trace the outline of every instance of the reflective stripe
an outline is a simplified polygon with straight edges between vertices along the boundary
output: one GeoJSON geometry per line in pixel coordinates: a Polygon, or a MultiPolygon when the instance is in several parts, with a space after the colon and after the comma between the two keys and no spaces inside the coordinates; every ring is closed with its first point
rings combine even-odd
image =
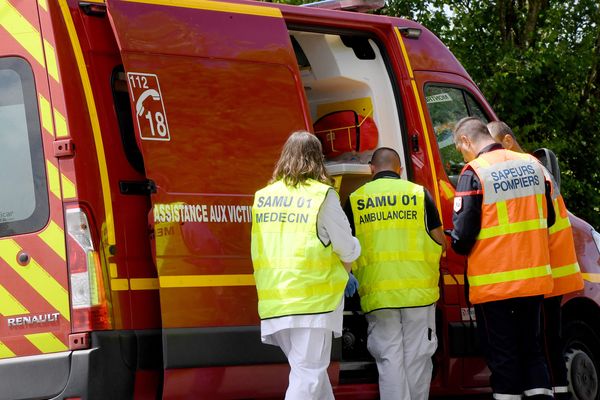
{"type": "Polygon", "coordinates": [[[308,298],[322,296],[323,293],[334,292],[339,292],[340,296],[339,300],[341,300],[341,293],[344,289],[346,285],[346,282],[342,282],[334,285],[328,282],[310,286],[291,288],[286,287],[271,289],[262,289],[257,290],[258,296],[262,301],[267,300],[273,300],[295,298],[308,298]]]}
{"type": "Polygon", "coordinates": [[[130,278],[130,284],[131,290],[155,290],[159,289],[159,282],[157,278],[130,278]]]}
{"type": "MultiPolygon", "coordinates": [[[[253,260],[254,270],[256,272],[262,270],[267,270],[286,269],[298,264],[298,260],[287,258],[276,257],[271,258],[261,257],[253,260]]],[[[326,271],[332,267],[328,264],[323,262],[322,258],[307,259],[306,257],[302,260],[303,270],[310,271],[326,271]]]]}
{"type": "Polygon", "coordinates": [[[236,275],[194,275],[172,276],[161,276],[159,279],[160,287],[164,288],[171,287],[208,287],[231,286],[251,286],[255,285],[254,276],[251,274],[240,274],[236,275]]]}
{"type": "Polygon", "coordinates": [[[568,386],[556,386],[558,387],[553,387],[553,392],[556,393],[569,393],[568,386]]]}
{"type": "Polygon", "coordinates": [[[60,175],[61,178],[62,190],[63,199],[75,198],[77,195],[76,189],[74,183],[68,178],[63,174],[60,175]]]}
{"type": "Polygon", "coordinates": [[[125,291],[129,290],[129,283],[128,279],[111,279],[110,282],[111,290],[114,291],[125,291]]]}
{"type": "Polygon", "coordinates": [[[40,115],[41,115],[42,125],[45,130],[53,136],[54,136],[54,131],[52,119],[52,113],[50,104],[48,100],[40,94],[38,95],[39,99],[40,115]]]}
{"type": "Polygon", "coordinates": [[[22,249],[14,240],[2,240],[0,243],[0,257],[24,280],[41,296],[61,314],[66,320],[70,320],[70,316],[69,299],[67,290],[58,282],[43,268],[31,257],[29,264],[24,266],[17,263],[16,256],[22,249]]]}
{"type": "Polygon", "coordinates": [[[15,357],[16,355],[12,350],[7,347],[4,343],[0,342],[0,359],[5,358],[15,357]]]}
{"type": "Polygon", "coordinates": [[[507,202],[505,201],[500,201],[496,203],[496,207],[499,225],[501,225],[508,226],[510,223],[508,215],[508,211],[507,202]]]}
{"type": "Polygon", "coordinates": [[[277,17],[282,18],[282,12],[276,8],[252,5],[225,3],[217,1],[199,0],[128,0],[126,1],[137,3],[167,6],[214,11],[233,13],[252,15],[260,16],[277,17]]]}
{"type": "MultiPolygon", "coordinates": [[[[549,228],[549,233],[552,234],[557,232],[568,228],[571,226],[570,222],[568,218],[565,218],[557,217],[554,224],[550,227],[549,228]]],[[[557,210],[557,208],[554,209],[557,210]]]]}
{"type": "Polygon", "coordinates": [[[368,266],[374,263],[392,261],[401,261],[409,259],[412,260],[422,260],[428,262],[434,263],[438,263],[440,258],[438,254],[427,253],[423,253],[423,251],[378,251],[378,252],[371,254],[363,256],[364,264],[368,266]]]}
{"type": "Polygon", "coordinates": [[[68,132],[67,124],[66,119],[55,107],[54,109],[54,120],[56,128],[56,137],[60,138],[61,137],[65,137],[69,135],[68,132]]]}
{"type": "Polygon", "coordinates": [[[524,393],[525,396],[528,397],[539,395],[546,395],[552,398],[553,394],[553,390],[546,388],[535,388],[533,389],[525,390],[524,393]]]}
{"type": "Polygon", "coordinates": [[[24,314],[28,314],[29,312],[7,289],[0,285],[0,315],[5,316],[19,315],[24,314]]]}
{"type": "MultiPolygon", "coordinates": [[[[42,44],[40,32],[7,0],[0,0],[0,24],[38,63],[44,68],[46,68],[46,63],[45,56],[48,56],[48,53],[44,54],[44,50],[42,44]]],[[[53,70],[51,76],[58,81],[58,75],[55,75],[56,70],[53,70]]],[[[51,62],[56,66],[56,59],[51,62]]],[[[49,74],[52,70],[48,69],[49,74]]]]}
{"type": "Polygon", "coordinates": [[[46,59],[47,67],[48,74],[52,77],[59,83],[60,83],[57,63],[56,54],[53,46],[45,39],[43,40],[44,46],[44,51],[46,59]]]}
{"type": "Polygon", "coordinates": [[[522,396],[520,395],[508,394],[502,394],[494,393],[493,395],[493,399],[498,400],[518,400],[522,399],[522,396]]]}
{"type": "Polygon", "coordinates": [[[47,0],[38,0],[38,4],[46,11],[48,10],[48,7],[47,0]]]}
{"type": "Polygon", "coordinates": [[[559,278],[580,272],[579,264],[577,263],[573,263],[575,264],[564,265],[566,266],[556,267],[552,268],[552,273],[554,279],[559,278]]]}
{"type": "Polygon", "coordinates": [[[43,231],[38,235],[62,260],[66,260],[65,238],[63,229],[51,220],[49,224],[44,231],[43,231]]]}
{"type": "Polygon", "coordinates": [[[469,276],[468,279],[470,286],[479,286],[492,284],[536,278],[545,276],[551,274],[551,269],[550,265],[541,266],[532,268],[526,268],[489,274],[476,276],[469,276]]]}
{"type": "Polygon", "coordinates": [[[538,230],[547,228],[547,219],[534,219],[536,220],[531,220],[513,223],[507,225],[495,226],[481,229],[477,239],[486,239],[490,238],[504,235],[517,233],[538,230]]]}
{"type": "Polygon", "coordinates": [[[400,280],[381,280],[369,285],[366,284],[359,286],[359,292],[361,296],[368,295],[375,292],[392,290],[407,289],[423,289],[421,288],[436,290],[434,287],[437,283],[437,279],[402,279],[400,280]]]}
{"type": "Polygon", "coordinates": [[[57,167],[52,164],[49,160],[46,160],[47,170],[47,176],[50,188],[51,193],[59,199],[62,199],[60,187],[59,172],[57,167]]]}
{"type": "Polygon", "coordinates": [[[47,333],[41,333],[25,335],[26,338],[37,348],[43,353],[48,353],[64,351],[68,350],[68,347],[53,334],[49,332],[47,333]]]}

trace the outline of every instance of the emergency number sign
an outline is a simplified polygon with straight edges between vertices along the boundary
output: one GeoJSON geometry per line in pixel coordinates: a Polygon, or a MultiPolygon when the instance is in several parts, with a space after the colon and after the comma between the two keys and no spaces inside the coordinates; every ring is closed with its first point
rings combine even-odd
{"type": "Polygon", "coordinates": [[[135,105],[136,118],[141,140],[153,140],[170,141],[170,136],[166,114],[159,83],[158,76],[154,74],[140,73],[132,73],[127,74],[133,104],[135,105]]]}

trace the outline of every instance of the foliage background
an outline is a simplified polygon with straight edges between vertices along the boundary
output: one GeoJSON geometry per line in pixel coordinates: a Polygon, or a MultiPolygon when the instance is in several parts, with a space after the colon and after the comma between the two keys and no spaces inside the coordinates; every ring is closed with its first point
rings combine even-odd
{"type": "MultiPolygon", "coordinates": [[[[467,70],[496,112],[497,116],[511,126],[523,147],[530,152],[540,147],[548,147],[557,154],[562,172],[561,190],[569,209],[592,224],[595,228],[600,228],[600,72],[600,2],[593,0],[558,1],[554,0],[434,0],[430,1],[388,0],[387,6],[376,13],[412,19],[422,24],[438,36],[451,50],[467,70]]],[[[274,0],[294,4],[308,2],[301,0],[274,0]]]]}

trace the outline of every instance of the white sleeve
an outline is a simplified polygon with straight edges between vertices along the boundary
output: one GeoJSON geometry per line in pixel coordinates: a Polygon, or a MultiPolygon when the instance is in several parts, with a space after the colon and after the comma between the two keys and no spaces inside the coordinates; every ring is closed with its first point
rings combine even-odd
{"type": "Polygon", "coordinates": [[[317,222],[317,229],[320,240],[326,245],[331,243],[333,250],[343,262],[351,262],[355,260],[359,257],[361,248],[358,240],[352,236],[350,225],[346,216],[340,204],[339,198],[333,189],[328,192],[319,212],[317,222]]]}

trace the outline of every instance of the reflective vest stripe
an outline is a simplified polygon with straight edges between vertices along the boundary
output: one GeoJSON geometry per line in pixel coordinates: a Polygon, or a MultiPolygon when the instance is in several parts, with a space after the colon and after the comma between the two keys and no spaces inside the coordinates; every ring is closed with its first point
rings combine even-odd
{"type": "Polygon", "coordinates": [[[368,265],[375,263],[391,261],[400,261],[409,259],[414,260],[421,260],[432,263],[436,263],[439,262],[439,256],[435,253],[425,253],[421,251],[415,251],[402,251],[392,252],[380,251],[365,255],[363,259],[365,264],[368,265]]]}
{"type": "Polygon", "coordinates": [[[567,265],[563,266],[555,267],[552,268],[552,272],[553,278],[560,278],[573,274],[579,273],[580,269],[578,263],[574,263],[567,265]]]}
{"type": "Polygon", "coordinates": [[[471,275],[468,277],[470,286],[473,287],[513,281],[517,281],[541,277],[551,274],[550,264],[537,267],[520,269],[508,271],[487,274],[478,276],[476,275],[471,275]]]}
{"type": "Polygon", "coordinates": [[[434,289],[438,284],[438,280],[434,278],[424,279],[416,279],[405,278],[397,280],[383,280],[377,281],[371,284],[359,286],[359,294],[362,296],[372,294],[379,291],[383,291],[401,289],[410,289],[414,288],[429,289],[435,290],[434,289]]]}
{"type": "Polygon", "coordinates": [[[478,236],[478,239],[486,239],[495,237],[503,235],[512,234],[522,232],[533,231],[546,228],[547,227],[547,223],[546,219],[537,219],[531,220],[518,222],[507,225],[496,226],[487,228],[482,228],[478,236]]]}
{"type": "MultiPolygon", "coordinates": [[[[341,282],[339,281],[334,283],[329,283],[327,282],[304,287],[288,288],[286,287],[270,289],[257,289],[257,293],[261,300],[275,300],[285,298],[303,297],[304,298],[322,295],[323,292],[343,292],[347,282],[341,282]]],[[[305,310],[306,314],[310,312],[310,310],[305,310]]],[[[337,303],[341,300],[341,296],[340,296],[337,303]]]]}

